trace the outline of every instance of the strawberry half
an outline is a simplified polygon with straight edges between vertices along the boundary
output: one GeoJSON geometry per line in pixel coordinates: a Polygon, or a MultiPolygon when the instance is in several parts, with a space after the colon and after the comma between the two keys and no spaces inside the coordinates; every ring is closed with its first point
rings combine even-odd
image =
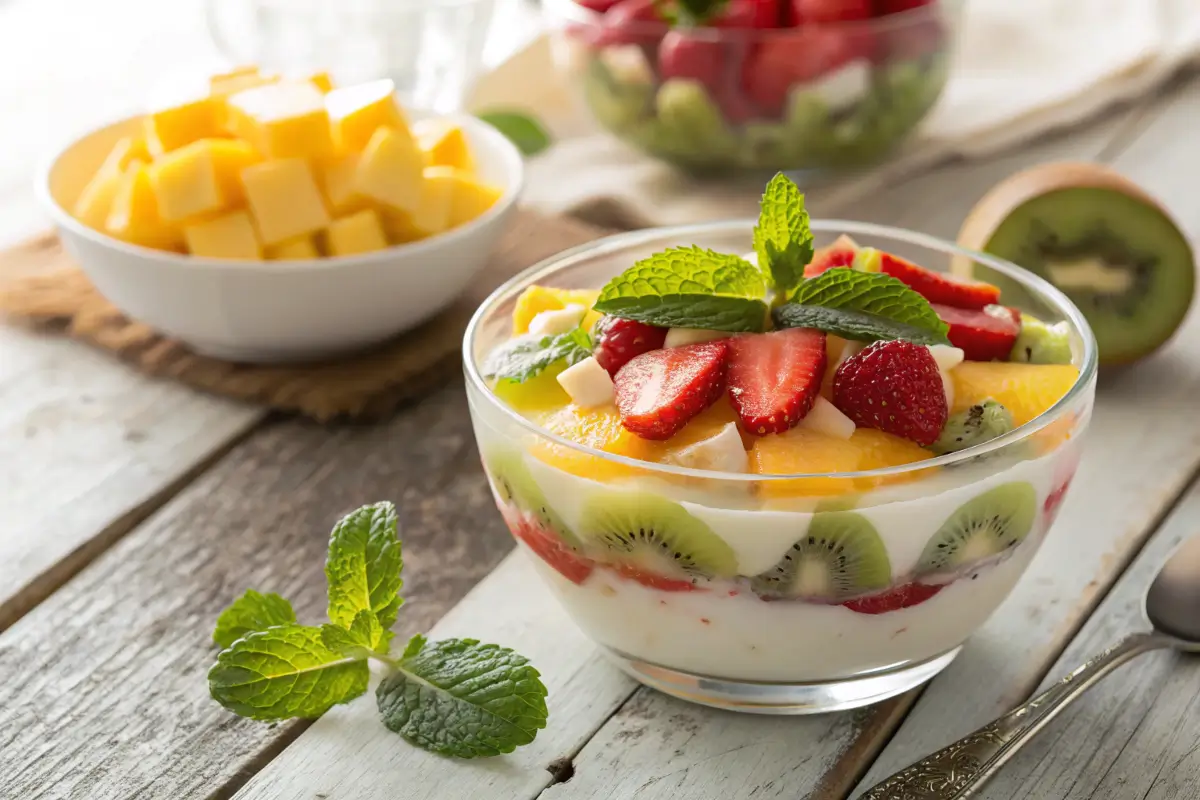
{"type": "Polygon", "coordinates": [[[967,310],[934,303],[932,307],[941,319],[949,325],[948,338],[953,345],[963,350],[966,360],[977,361],[1006,360],[1021,330],[1019,312],[1003,306],[990,306],[987,311],[967,310]]]}
{"type": "Polygon", "coordinates": [[[945,585],[930,585],[914,583],[893,588],[883,593],[855,599],[845,602],[843,606],[858,613],[876,615],[911,607],[924,602],[940,592],[945,585]]]}
{"type": "Polygon", "coordinates": [[[510,521],[510,529],[514,536],[527,545],[535,554],[563,576],[574,583],[581,585],[593,572],[595,563],[575,552],[551,531],[539,525],[526,515],[518,519],[510,521]]]}
{"type": "Polygon", "coordinates": [[[625,428],[643,438],[655,440],[667,440],[682,428],[689,420],[714,403],[724,392],[729,345],[727,339],[675,348],[654,350],[633,358],[620,369],[614,379],[617,407],[625,428]]]}
{"type": "Polygon", "coordinates": [[[654,326],[644,323],[612,316],[604,316],[597,324],[595,333],[594,356],[599,364],[613,377],[621,368],[633,358],[646,352],[662,348],[669,329],[654,326]]]}
{"type": "Polygon", "coordinates": [[[833,385],[833,404],[853,420],[857,426],[873,428],[905,438],[927,447],[937,439],[947,421],[948,411],[945,392],[939,370],[928,348],[902,340],[875,342],[843,362],[835,374],[833,385]]]}
{"type": "Polygon", "coordinates": [[[962,279],[930,270],[888,253],[880,252],[880,271],[898,279],[933,303],[959,308],[980,310],[989,305],[999,303],[1000,289],[990,284],[962,279]]]}
{"type": "Polygon", "coordinates": [[[786,432],[807,415],[818,395],[827,364],[825,333],[814,329],[792,328],[768,333],[739,336],[729,340],[730,352],[728,374],[729,393],[732,404],[746,430],[757,435],[786,432]]]}

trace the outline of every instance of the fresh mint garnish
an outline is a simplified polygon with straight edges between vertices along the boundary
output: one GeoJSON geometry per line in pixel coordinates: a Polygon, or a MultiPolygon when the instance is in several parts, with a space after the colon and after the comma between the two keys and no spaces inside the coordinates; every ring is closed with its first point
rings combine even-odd
{"type": "Polygon", "coordinates": [[[587,332],[579,328],[561,334],[550,336],[527,335],[513,339],[490,354],[483,365],[484,377],[520,383],[535,377],[555,362],[564,359],[569,366],[592,356],[592,344],[587,332]]]}
{"type": "Polygon", "coordinates": [[[805,266],[811,262],[814,253],[813,238],[803,196],[796,184],[780,172],[767,185],[761,200],[759,220],[754,230],[753,242],[760,268],[768,274],[775,289],[782,294],[789,293],[804,280],[803,273],[805,266]]]}
{"type": "Polygon", "coordinates": [[[663,327],[701,328],[733,332],[762,331],[766,323],[765,283],[761,272],[741,257],[693,246],[674,248],[657,253],[638,262],[604,286],[594,306],[595,311],[663,327]]]}
{"type": "Polygon", "coordinates": [[[479,113],[476,117],[492,126],[508,139],[526,156],[536,155],[549,147],[552,142],[551,137],[542,124],[534,117],[524,112],[493,110],[479,113]]]}
{"type": "Polygon", "coordinates": [[[509,649],[465,639],[427,643],[423,636],[415,636],[397,664],[397,670],[381,682],[375,695],[385,726],[426,749],[449,756],[468,758],[511,752],[516,747],[532,742],[547,720],[545,690],[536,671],[526,659],[509,649]],[[436,715],[428,713],[430,708],[439,710],[436,715]]]}
{"type": "Polygon", "coordinates": [[[289,602],[278,594],[271,593],[261,594],[253,590],[248,590],[222,613],[218,618],[212,639],[223,648],[228,648],[237,640],[251,633],[264,630],[270,627],[296,622],[295,614],[289,602]]]}
{"type": "Polygon", "coordinates": [[[938,316],[926,299],[897,279],[880,273],[870,273],[836,267],[803,282],[792,295],[789,302],[775,309],[774,318],[778,327],[812,327],[849,339],[869,342],[884,339],[905,339],[920,344],[947,344],[948,327],[938,316]]]}
{"type": "Polygon", "coordinates": [[[248,591],[220,615],[214,638],[224,648],[207,675],[211,697],[239,716],[268,721],[317,717],[334,706],[356,699],[366,691],[370,677],[369,658],[384,663],[389,671],[378,687],[377,703],[385,725],[420,747],[445,755],[467,758],[499,755],[531,742],[547,722],[546,689],[537,672],[526,659],[509,649],[466,638],[429,643],[421,634],[412,638],[399,658],[390,656],[391,627],[399,613],[402,563],[395,508],[389,502],[360,507],[340,521],[332,532],[326,569],[329,586],[329,622],[318,627],[298,625],[289,603],[277,595],[248,591]]]}

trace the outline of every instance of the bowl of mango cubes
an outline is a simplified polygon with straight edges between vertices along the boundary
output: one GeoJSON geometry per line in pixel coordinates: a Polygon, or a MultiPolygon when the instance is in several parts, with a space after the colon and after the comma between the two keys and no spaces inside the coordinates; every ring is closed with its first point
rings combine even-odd
{"type": "Polygon", "coordinates": [[[390,79],[337,87],[324,75],[293,79],[247,67],[210,77],[203,89],[142,115],[118,121],[80,137],[53,157],[39,178],[39,191],[66,249],[108,300],[130,317],[215,358],[252,363],[289,362],[328,358],[379,343],[420,324],[453,302],[484,265],[514,212],[523,181],[522,157],[515,146],[489,125],[469,115],[432,115],[401,107],[390,79]]]}

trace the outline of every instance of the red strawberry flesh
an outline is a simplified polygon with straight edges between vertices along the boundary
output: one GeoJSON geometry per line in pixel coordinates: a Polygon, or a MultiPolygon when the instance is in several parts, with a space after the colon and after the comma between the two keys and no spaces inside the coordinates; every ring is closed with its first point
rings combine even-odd
{"type": "Polygon", "coordinates": [[[635,357],[623,366],[614,378],[617,408],[626,429],[645,439],[664,440],[678,432],[691,419],[714,403],[724,392],[729,345],[726,340],[674,348],[654,350],[635,357]]]}
{"type": "Polygon", "coordinates": [[[1001,289],[986,283],[961,279],[924,268],[891,254],[881,252],[880,271],[898,279],[933,303],[941,304],[958,308],[980,310],[999,301],[1001,289]]]}
{"type": "Polygon", "coordinates": [[[525,544],[542,560],[573,583],[582,584],[590,575],[594,568],[594,562],[575,552],[551,531],[538,524],[535,520],[526,516],[522,516],[510,522],[510,529],[514,536],[525,544]]]}
{"type": "Polygon", "coordinates": [[[827,363],[825,333],[813,329],[793,328],[768,333],[744,335],[729,340],[728,387],[732,404],[746,430],[757,435],[785,432],[796,425],[807,415],[819,393],[827,363]]]}
{"type": "Polygon", "coordinates": [[[905,438],[927,447],[937,439],[946,422],[948,411],[944,387],[937,365],[928,348],[902,340],[875,342],[842,363],[835,375],[833,383],[833,404],[853,420],[857,426],[873,428],[905,438]]]}
{"type": "Polygon", "coordinates": [[[1003,306],[992,306],[986,311],[967,310],[938,304],[931,305],[940,318],[949,325],[948,338],[953,345],[963,350],[966,360],[977,361],[1006,360],[1020,332],[1020,314],[1014,310],[1003,306]]]}
{"type": "Polygon", "coordinates": [[[931,585],[914,583],[895,587],[885,592],[848,601],[842,604],[847,608],[858,613],[876,615],[911,607],[922,603],[936,595],[943,589],[944,585],[931,585]]]}
{"type": "Polygon", "coordinates": [[[662,348],[668,329],[654,326],[644,323],[613,316],[604,316],[597,325],[594,355],[598,363],[613,377],[627,363],[635,357],[649,351],[662,348]]]}
{"type": "Polygon", "coordinates": [[[684,592],[695,591],[697,588],[691,580],[670,577],[643,570],[633,565],[619,563],[612,565],[613,570],[623,577],[637,582],[649,588],[670,592],[684,592]]]}

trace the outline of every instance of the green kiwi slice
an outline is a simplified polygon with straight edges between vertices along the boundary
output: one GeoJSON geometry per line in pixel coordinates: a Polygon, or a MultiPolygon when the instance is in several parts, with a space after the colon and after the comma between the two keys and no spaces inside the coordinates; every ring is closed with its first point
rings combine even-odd
{"type": "Polygon", "coordinates": [[[872,524],[862,515],[851,512],[825,512],[815,514],[804,537],[794,543],[775,566],[751,579],[751,587],[760,597],[773,599],[804,598],[835,602],[885,588],[891,584],[891,567],[885,545],[872,524]]]}
{"type": "Polygon", "coordinates": [[[930,448],[939,455],[960,451],[989,441],[1014,429],[1014,419],[1012,414],[1004,405],[988,397],[983,401],[953,415],[948,419],[940,435],[930,448]]]}
{"type": "Polygon", "coordinates": [[[502,504],[510,504],[530,514],[545,528],[556,532],[566,544],[577,549],[580,543],[577,537],[547,502],[545,496],[519,454],[505,449],[483,451],[483,460],[486,474],[502,504]]]}
{"type": "MultiPolygon", "coordinates": [[[[1179,328],[1191,304],[1195,281],[1195,259],[1187,239],[1163,208],[1135,184],[1109,169],[1093,164],[1047,164],[1016,175],[998,185],[973,209],[959,235],[959,244],[1003,257],[1043,277],[1063,291],[1087,317],[1098,342],[1102,364],[1129,363],[1157,349],[1179,328]]],[[[953,266],[956,272],[977,272],[970,263],[962,259],[953,266]]],[[[1005,302],[1010,305],[1019,299],[1005,295],[1005,302]]],[[[978,274],[980,279],[991,280],[992,275],[978,274]]]]}
{"type": "Polygon", "coordinates": [[[1065,321],[1049,325],[1031,315],[1021,313],[1021,331],[1010,353],[1009,361],[1014,362],[1037,364],[1069,364],[1072,360],[1069,327],[1065,321]]]}
{"type": "Polygon", "coordinates": [[[583,512],[580,536],[586,542],[608,551],[615,560],[655,575],[682,575],[690,579],[732,577],[737,571],[737,560],[732,548],[703,522],[690,514],[680,505],[651,493],[598,492],[588,499],[583,512]]]}
{"type": "Polygon", "coordinates": [[[919,573],[942,573],[953,572],[964,566],[990,558],[1016,547],[1029,533],[1032,528],[1037,508],[1036,492],[1028,482],[1010,482],[991,489],[963,504],[944,522],[927,544],[918,563],[919,573]]]}

